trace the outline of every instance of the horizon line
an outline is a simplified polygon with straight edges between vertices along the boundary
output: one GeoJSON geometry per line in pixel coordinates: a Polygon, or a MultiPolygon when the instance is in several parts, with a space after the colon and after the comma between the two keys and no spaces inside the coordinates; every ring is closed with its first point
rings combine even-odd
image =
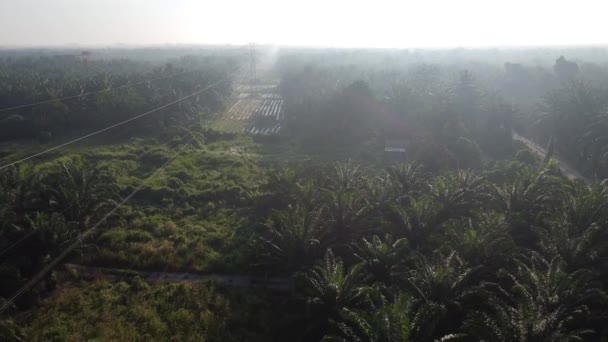
{"type": "MultiPolygon", "coordinates": [[[[526,44],[482,45],[456,45],[434,46],[392,47],[364,46],[319,45],[305,44],[285,44],[263,43],[254,43],[259,47],[283,48],[288,49],[326,49],[349,50],[469,50],[522,49],[570,49],[591,48],[608,49],[608,43],[586,44],[526,44]]],[[[122,43],[118,42],[109,44],[91,44],[77,43],[55,44],[0,44],[0,50],[55,49],[133,49],[158,48],[225,48],[249,46],[251,43],[152,43],[122,43]]]]}

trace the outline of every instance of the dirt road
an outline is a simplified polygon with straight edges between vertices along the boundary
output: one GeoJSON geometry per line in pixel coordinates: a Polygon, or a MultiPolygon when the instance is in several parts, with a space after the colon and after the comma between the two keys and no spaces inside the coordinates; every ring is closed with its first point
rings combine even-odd
{"type": "Polygon", "coordinates": [[[244,288],[261,288],[278,291],[292,291],[292,282],[287,278],[274,278],[256,277],[245,275],[215,274],[204,274],[181,272],[168,272],[140,271],[86,266],[71,264],[63,265],[69,270],[75,273],[78,277],[89,278],[109,278],[114,280],[118,280],[130,278],[137,276],[150,282],[189,282],[214,281],[229,287],[244,288]]]}
{"type": "MultiPolygon", "coordinates": [[[[559,158],[554,155],[553,158],[559,162],[561,172],[570,179],[580,179],[589,185],[590,180],[579,172],[565,161],[559,158]]],[[[536,143],[512,131],[512,136],[513,140],[519,141],[526,145],[531,151],[537,155],[542,159],[544,159],[547,153],[547,151],[536,143]]]]}

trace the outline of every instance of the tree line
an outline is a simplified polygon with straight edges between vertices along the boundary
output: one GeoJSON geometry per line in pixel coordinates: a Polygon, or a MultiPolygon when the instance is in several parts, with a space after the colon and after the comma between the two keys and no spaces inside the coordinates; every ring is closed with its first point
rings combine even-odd
{"type": "MultiPolygon", "coordinates": [[[[36,139],[41,141],[60,140],[66,136],[83,135],[164,105],[190,94],[224,78],[235,69],[236,62],[230,58],[186,56],[162,64],[135,60],[120,59],[77,62],[56,57],[33,57],[17,59],[0,58],[0,108],[6,108],[93,92],[102,91],[91,95],[51,102],[32,107],[14,109],[0,113],[0,136],[2,141],[36,139]]],[[[115,136],[136,132],[158,131],[184,121],[196,121],[202,115],[208,116],[222,108],[231,90],[231,78],[210,90],[155,115],[153,119],[145,118],[114,131],[115,136]]]]}
{"type": "Polygon", "coordinates": [[[478,168],[485,162],[509,157],[514,152],[510,132],[515,131],[530,138],[570,163],[589,178],[603,179],[607,177],[608,148],[605,118],[608,108],[606,92],[608,88],[608,71],[603,65],[569,60],[562,55],[551,65],[530,65],[506,62],[502,68],[488,62],[430,64],[418,63],[378,66],[370,62],[343,66],[329,57],[330,62],[322,63],[312,58],[299,60],[285,56],[280,66],[282,92],[286,102],[288,125],[293,136],[300,137],[301,144],[309,149],[348,146],[355,148],[370,143],[383,144],[387,134],[387,127],[399,122],[407,129],[389,134],[410,140],[410,156],[428,166],[478,168]]]}

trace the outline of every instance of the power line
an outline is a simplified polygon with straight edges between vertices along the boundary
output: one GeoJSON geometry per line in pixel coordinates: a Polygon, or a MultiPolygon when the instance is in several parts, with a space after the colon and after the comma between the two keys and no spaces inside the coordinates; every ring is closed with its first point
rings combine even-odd
{"type": "MultiPolygon", "coordinates": [[[[140,253],[131,263],[127,270],[123,272],[123,274],[118,282],[122,282],[128,274],[134,267],[137,262],[141,259],[142,255],[140,253]]],[[[168,267],[168,260],[163,271],[159,277],[158,276],[158,280],[161,280],[163,275],[166,271],[168,267]]],[[[197,141],[196,137],[192,131],[188,130],[188,131],[191,135],[190,141],[196,140],[197,141]]],[[[169,141],[169,139],[162,144],[159,146],[162,146],[166,145],[169,141]]]]}
{"type": "MultiPolygon", "coordinates": [[[[194,138],[194,135],[189,141],[180,148],[172,158],[167,161],[118,204],[91,228],[78,236],[74,242],[46,266],[35,276],[22,287],[0,307],[0,314],[4,313],[22,294],[33,286],[60,262],[83,241],[96,230],[112,215],[138,192],[153,178],[162,170],[164,169],[176,159],[185,145],[191,142],[194,138]]],[[[0,167],[0,170],[47,153],[60,148],[103,132],[160,110],[203,92],[215,86],[228,78],[237,72],[239,67],[234,72],[204,88],[187,96],[147,112],[126,120],[68,142],[51,148],[6,165],[0,167]]],[[[30,236],[27,236],[15,243],[18,244],[30,236]]],[[[9,249],[14,248],[12,245],[9,249]]]]}
{"type": "MultiPolygon", "coordinates": [[[[0,257],[31,237],[36,233],[36,230],[33,230],[9,246],[0,251],[0,257]]],[[[18,163],[35,157],[35,156],[43,154],[51,150],[50,149],[45,152],[42,152],[36,155],[31,156],[7,165],[0,167],[0,170],[9,167],[18,163]]],[[[202,89],[199,93],[221,82],[221,80],[211,85],[205,89],[202,89]]],[[[180,101],[194,95],[192,94],[177,101],[180,101]]],[[[168,139],[160,145],[163,146],[170,140],[168,139]]],[[[69,205],[71,206],[62,211],[62,213],[68,210],[73,205],[69,205]]],[[[52,149],[59,148],[62,146],[56,146],[52,149]]],[[[90,135],[92,135],[102,132],[100,131],[94,133],[90,135]]],[[[64,144],[65,145],[69,144],[76,141],[74,141],[64,144]]],[[[163,107],[155,109],[155,111],[160,109],[163,107]]],[[[145,114],[149,114],[152,112],[142,114],[142,116],[145,114]]],[[[126,121],[128,121],[136,118],[132,118],[126,121]]],[[[144,151],[139,155],[143,155],[144,151]]],[[[83,140],[86,137],[82,137],[83,140]]],[[[117,87],[113,89],[118,89],[117,87]]],[[[118,125],[123,123],[119,123],[118,125]]]]}
{"type": "Polygon", "coordinates": [[[119,86],[112,88],[107,88],[89,92],[76,95],[72,95],[64,97],[42,101],[26,104],[9,107],[0,109],[0,112],[8,111],[17,109],[26,108],[49,103],[84,97],[95,94],[114,90],[141,85],[147,83],[159,80],[171,78],[183,75],[191,72],[183,72],[177,74],[166,76],[156,78],[136,83],[130,83],[119,86]]]}
{"type": "Polygon", "coordinates": [[[33,234],[37,232],[36,230],[33,230],[27,234],[0,252],[0,257],[14,248],[30,237],[34,235],[33,234]]]}
{"type": "Polygon", "coordinates": [[[202,89],[191,94],[169,103],[157,108],[128,119],[80,137],[62,144],[50,148],[41,152],[36,153],[29,156],[5,165],[1,166],[0,169],[1,170],[6,168],[45,154],[50,152],[72,144],[98,134],[148,115],[192,97],[201,93],[211,88],[224,81],[238,71],[238,67],[234,73],[230,73],[225,77],[213,83],[202,89]]]}
{"type": "Polygon", "coordinates": [[[180,154],[185,146],[193,140],[193,137],[187,142],[181,146],[179,150],[175,153],[173,157],[166,161],[162,166],[157,169],[126,197],[120,202],[110,211],[99,220],[96,224],[86,231],[78,236],[73,243],[69,246],[23,286],[0,307],[0,314],[4,313],[21,295],[32,287],[39,281],[70,253],[83,241],[94,232],[112,215],[138,192],[153,178],[161,171],[171,164],[180,154]]]}

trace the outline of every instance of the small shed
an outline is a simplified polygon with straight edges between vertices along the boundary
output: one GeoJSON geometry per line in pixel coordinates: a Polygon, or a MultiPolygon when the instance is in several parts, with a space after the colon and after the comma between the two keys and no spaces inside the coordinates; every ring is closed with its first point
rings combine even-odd
{"type": "Polygon", "coordinates": [[[404,139],[386,139],[385,142],[384,152],[395,153],[406,153],[408,145],[409,145],[409,141],[404,139]]]}
{"type": "Polygon", "coordinates": [[[414,129],[407,119],[391,110],[389,107],[385,106],[383,112],[383,121],[384,127],[383,131],[384,139],[384,153],[387,161],[394,160],[403,161],[407,159],[407,155],[409,151],[411,141],[413,137],[413,133],[414,129]]]}

